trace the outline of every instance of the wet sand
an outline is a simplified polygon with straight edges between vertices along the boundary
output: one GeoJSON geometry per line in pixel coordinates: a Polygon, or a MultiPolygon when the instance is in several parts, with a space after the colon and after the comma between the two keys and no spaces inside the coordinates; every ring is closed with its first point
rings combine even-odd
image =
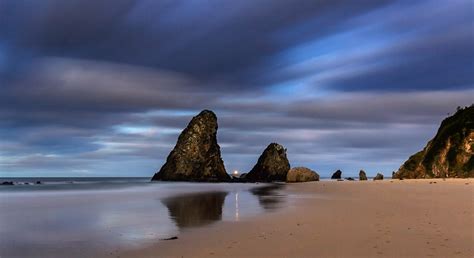
{"type": "Polygon", "coordinates": [[[191,229],[180,233],[177,240],[159,241],[155,244],[145,248],[125,252],[113,253],[113,257],[223,257],[227,256],[240,257],[256,256],[261,257],[474,257],[474,179],[466,179],[430,180],[420,180],[351,181],[326,181],[287,185],[289,207],[276,212],[263,214],[254,218],[236,222],[220,222],[207,227],[191,229]]]}
{"type": "Polygon", "coordinates": [[[106,257],[126,250],[143,248],[167,238],[171,238],[188,229],[210,226],[221,221],[236,221],[257,216],[261,213],[271,212],[285,206],[287,197],[282,194],[284,185],[280,184],[248,184],[165,182],[136,181],[117,183],[101,180],[74,184],[49,181],[39,185],[17,185],[0,187],[0,257],[106,257]]]}

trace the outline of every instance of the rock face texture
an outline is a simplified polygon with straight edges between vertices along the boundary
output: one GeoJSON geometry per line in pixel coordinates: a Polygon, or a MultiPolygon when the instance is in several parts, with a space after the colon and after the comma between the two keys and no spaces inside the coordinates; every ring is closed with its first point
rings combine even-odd
{"type": "Polygon", "coordinates": [[[315,181],[319,181],[319,174],[318,174],[310,169],[305,167],[294,167],[296,168],[292,168],[288,171],[286,181],[291,183],[294,182],[302,182],[315,181]]]}
{"type": "Polygon", "coordinates": [[[384,176],[383,178],[383,174],[379,173],[377,173],[377,175],[372,179],[375,180],[383,180],[384,176]]]}
{"type": "Polygon", "coordinates": [[[342,173],[342,171],[341,170],[337,170],[336,173],[335,171],[331,177],[331,179],[341,179],[342,173]]]}
{"type": "Polygon", "coordinates": [[[393,174],[393,178],[403,179],[404,178],[437,178],[456,177],[461,178],[474,177],[474,105],[463,109],[459,109],[454,115],[443,120],[434,138],[430,140],[423,150],[413,155],[401,166],[397,172],[393,174]]]}
{"type": "Polygon", "coordinates": [[[286,181],[288,171],[290,170],[290,165],[286,155],[286,149],[282,145],[275,143],[271,143],[263,152],[259,158],[256,165],[252,169],[245,177],[246,180],[251,181],[257,182],[286,181]]]}
{"type": "Polygon", "coordinates": [[[364,170],[360,170],[359,175],[359,180],[362,181],[366,181],[367,179],[366,172],[364,170]]]}
{"type": "Polygon", "coordinates": [[[228,181],[232,179],[226,172],[223,161],[221,157],[220,148],[217,142],[217,131],[218,127],[216,115],[212,111],[204,110],[194,117],[179,136],[177,143],[168,156],[166,162],[157,173],[153,176],[152,180],[175,181],[190,181],[217,182],[228,181]]]}

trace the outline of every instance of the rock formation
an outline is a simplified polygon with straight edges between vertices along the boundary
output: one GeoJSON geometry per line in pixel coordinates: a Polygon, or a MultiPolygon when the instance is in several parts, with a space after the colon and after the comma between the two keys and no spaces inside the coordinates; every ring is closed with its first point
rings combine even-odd
{"type": "Polygon", "coordinates": [[[377,174],[373,179],[374,181],[377,180],[383,180],[384,176],[382,175],[384,174],[378,173],[377,174]]]}
{"type": "Polygon", "coordinates": [[[461,109],[460,107],[455,114],[443,120],[434,138],[430,140],[423,150],[411,156],[399,169],[393,176],[393,178],[436,178],[457,177],[461,178],[474,177],[474,105],[461,109]]]}
{"type": "Polygon", "coordinates": [[[152,180],[175,181],[196,181],[213,182],[228,181],[232,178],[226,173],[216,136],[218,127],[216,115],[212,111],[204,110],[194,117],[180,135],[174,148],[168,156],[166,162],[157,173],[153,176],[152,180]]]}
{"type": "Polygon", "coordinates": [[[288,172],[286,180],[288,182],[302,182],[315,181],[319,181],[319,174],[318,174],[310,169],[305,167],[294,167],[296,168],[291,168],[288,172]]]}
{"type": "Polygon", "coordinates": [[[279,181],[286,181],[288,171],[290,170],[290,165],[286,155],[286,150],[283,146],[276,143],[271,143],[263,152],[259,158],[256,165],[252,169],[245,177],[246,180],[255,182],[258,181],[264,182],[279,181]]]}
{"type": "Polygon", "coordinates": [[[338,171],[334,172],[331,178],[332,179],[341,179],[342,173],[342,171],[340,170],[336,170],[338,171]]]}
{"type": "Polygon", "coordinates": [[[360,170],[359,175],[359,179],[360,181],[364,181],[368,179],[367,178],[366,174],[364,170],[360,170]]]}

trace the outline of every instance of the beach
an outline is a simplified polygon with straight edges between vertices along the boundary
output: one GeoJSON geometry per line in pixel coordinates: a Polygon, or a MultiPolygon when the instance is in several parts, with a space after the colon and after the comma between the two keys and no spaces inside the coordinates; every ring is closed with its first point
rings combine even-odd
{"type": "Polygon", "coordinates": [[[474,179],[449,179],[391,180],[379,181],[325,181],[291,184],[287,184],[286,188],[288,207],[271,213],[265,213],[239,221],[224,221],[205,227],[195,228],[182,231],[176,240],[159,241],[147,247],[131,250],[124,250],[110,253],[110,257],[297,257],[472,257],[474,242],[474,179]]]}

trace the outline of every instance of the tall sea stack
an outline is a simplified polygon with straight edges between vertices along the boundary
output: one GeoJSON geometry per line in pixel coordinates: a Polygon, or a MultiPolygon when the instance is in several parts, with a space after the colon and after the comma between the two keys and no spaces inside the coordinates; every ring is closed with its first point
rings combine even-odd
{"type": "Polygon", "coordinates": [[[166,162],[157,173],[153,176],[152,180],[175,181],[189,181],[216,182],[229,181],[231,178],[226,172],[223,161],[221,157],[220,148],[217,142],[217,131],[218,127],[216,114],[209,110],[204,110],[194,117],[180,135],[174,148],[168,156],[166,162]]]}
{"type": "Polygon", "coordinates": [[[456,177],[461,178],[474,177],[474,107],[472,104],[470,107],[460,108],[454,115],[443,120],[439,129],[436,135],[426,146],[423,150],[413,155],[401,166],[397,172],[393,174],[393,178],[435,178],[456,177]]]}
{"type": "Polygon", "coordinates": [[[286,149],[282,145],[275,143],[271,143],[263,152],[259,158],[256,165],[252,169],[246,176],[245,179],[249,181],[259,181],[263,182],[280,181],[286,181],[288,171],[290,170],[290,165],[286,155],[286,149]]]}

